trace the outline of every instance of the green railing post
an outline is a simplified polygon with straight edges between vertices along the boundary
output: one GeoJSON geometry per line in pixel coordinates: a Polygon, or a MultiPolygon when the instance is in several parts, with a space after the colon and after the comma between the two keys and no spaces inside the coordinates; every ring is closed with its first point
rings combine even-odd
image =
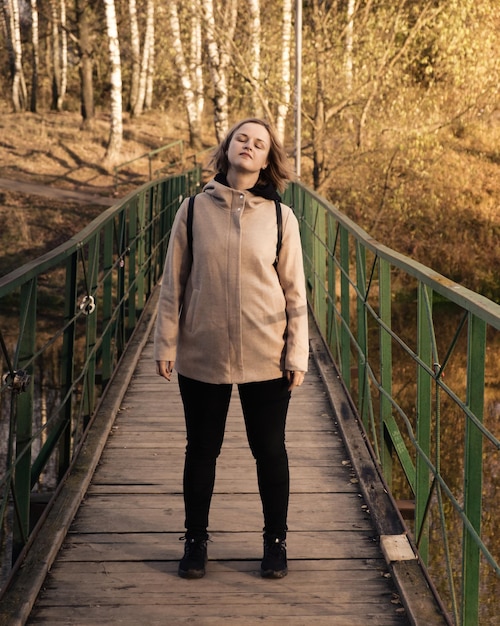
{"type": "MultiPolygon", "coordinates": [[[[429,528],[428,521],[425,516],[428,503],[430,488],[430,471],[422,456],[418,455],[416,461],[415,525],[415,532],[418,540],[418,549],[423,562],[427,564],[429,552],[429,528]]],[[[431,453],[432,407],[432,378],[420,365],[417,372],[417,414],[416,433],[418,443],[424,453],[429,457],[431,453]]],[[[418,296],[417,329],[418,356],[423,363],[433,370],[432,353],[432,290],[419,282],[418,296]]]]}
{"type": "Polygon", "coordinates": [[[137,238],[138,226],[137,222],[138,214],[137,208],[138,200],[137,195],[129,204],[128,234],[129,244],[129,250],[128,283],[129,287],[128,292],[128,310],[126,338],[129,338],[135,326],[135,322],[137,317],[137,285],[136,280],[137,276],[136,272],[137,266],[137,238]]]}
{"type": "Polygon", "coordinates": [[[367,315],[365,304],[367,295],[366,268],[366,248],[356,241],[356,253],[355,257],[356,267],[356,286],[359,294],[356,300],[357,324],[357,342],[359,349],[357,353],[358,395],[358,405],[360,413],[364,426],[368,431],[369,425],[369,417],[371,400],[368,377],[367,378],[368,344],[367,315]]]}
{"type": "Polygon", "coordinates": [[[21,287],[21,312],[20,335],[15,363],[16,370],[23,369],[31,375],[30,383],[24,392],[15,394],[16,414],[17,423],[14,483],[14,523],[13,554],[15,559],[26,542],[29,535],[30,502],[31,484],[31,445],[33,410],[34,377],[35,372],[32,361],[36,348],[36,318],[37,296],[37,281],[35,277],[21,287]]]}
{"type": "MultiPolygon", "coordinates": [[[[137,210],[137,224],[138,232],[136,249],[137,259],[137,273],[136,278],[137,290],[137,317],[139,317],[143,310],[145,301],[145,275],[144,271],[145,255],[145,251],[147,242],[146,231],[145,209],[146,199],[146,194],[140,193],[138,197],[137,210]]],[[[152,191],[151,189],[147,195],[148,197],[152,195],[152,191]]]]}
{"type": "Polygon", "coordinates": [[[125,283],[126,269],[127,249],[128,243],[125,236],[126,220],[125,210],[119,214],[117,228],[119,234],[118,239],[118,252],[120,260],[118,268],[117,289],[117,296],[118,310],[115,335],[117,344],[117,356],[120,357],[125,347],[126,342],[125,313],[126,306],[124,301],[125,293],[125,283]]]}
{"type": "Polygon", "coordinates": [[[335,264],[334,253],[337,244],[338,224],[332,219],[331,215],[327,214],[327,245],[332,254],[327,254],[327,268],[328,290],[327,296],[328,300],[327,327],[326,339],[332,354],[338,361],[340,350],[338,343],[339,339],[338,320],[336,313],[337,299],[337,269],[335,264]]]}
{"type": "Polygon", "coordinates": [[[58,474],[61,479],[69,467],[71,457],[71,440],[73,409],[73,399],[71,391],[74,383],[74,358],[76,327],[75,320],[77,293],[77,274],[78,252],[74,252],[68,259],[66,263],[64,318],[65,328],[63,338],[61,365],[61,396],[66,399],[61,416],[65,424],[64,436],[60,440],[59,447],[58,474]]]}
{"type": "Polygon", "coordinates": [[[160,205],[160,199],[162,196],[162,186],[157,186],[152,193],[148,194],[148,201],[144,208],[145,214],[144,219],[145,235],[144,239],[145,270],[145,274],[144,278],[145,282],[146,299],[149,298],[155,283],[155,263],[153,262],[152,255],[154,251],[154,239],[155,225],[154,221],[157,214],[157,210],[160,205]]]}
{"type": "Polygon", "coordinates": [[[313,202],[311,208],[312,213],[314,217],[314,236],[312,255],[313,253],[313,267],[317,269],[314,274],[314,287],[315,309],[317,313],[317,320],[320,326],[322,333],[326,334],[327,313],[326,304],[326,263],[322,262],[324,259],[324,248],[326,240],[326,234],[325,211],[324,207],[317,202],[313,202]]]}
{"type": "MultiPolygon", "coordinates": [[[[85,360],[87,364],[87,369],[84,378],[84,390],[83,388],[84,400],[83,427],[85,429],[89,421],[95,407],[96,395],[95,383],[96,379],[96,367],[97,357],[95,349],[97,336],[98,307],[102,305],[95,296],[95,309],[86,315],[86,343],[85,360]]],[[[86,273],[87,277],[87,296],[97,295],[98,262],[99,258],[99,233],[96,233],[89,242],[88,253],[88,260],[86,273]]]]}
{"type": "Polygon", "coordinates": [[[103,232],[103,271],[104,275],[102,287],[102,312],[103,328],[106,330],[102,338],[101,361],[102,389],[106,387],[110,379],[112,374],[114,358],[113,341],[113,334],[114,326],[111,322],[113,314],[113,289],[116,282],[113,275],[113,253],[114,249],[113,230],[113,221],[110,220],[104,227],[103,232]]]}
{"type": "Polygon", "coordinates": [[[168,191],[168,185],[169,181],[164,181],[161,186],[161,190],[157,212],[155,215],[155,222],[153,230],[153,240],[152,244],[155,251],[154,280],[155,285],[161,274],[166,252],[166,245],[164,233],[168,232],[167,223],[167,211],[166,207],[169,196],[168,191]]]}
{"type": "Polygon", "coordinates": [[[303,216],[304,220],[307,225],[303,233],[303,246],[305,277],[309,296],[314,300],[315,294],[315,284],[313,259],[314,239],[314,226],[312,210],[312,199],[308,197],[303,197],[303,216]]]}
{"type": "MultiPolygon", "coordinates": [[[[392,469],[393,443],[388,431],[388,424],[392,417],[392,407],[390,401],[392,394],[392,339],[387,329],[380,325],[379,335],[380,351],[379,359],[380,367],[380,382],[383,392],[380,397],[381,450],[381,463],[385,477],[390,487],[392,482],[392,469]]],[[[390,264],[379,257],[378,261],[379,281],[379,316],[385,327],[391,330],[392,322],[391,318],[392,302],[390,264]]]]}
{"type": "Polygon", "coordinates": [[[349,334],[350,320],[350,285],[349,281],[350,271],[349,246],[349,231],[342,226],[340,229],[340,240],[341,292],[341,302],[340,306],[341,314],[341,318],[343,321],[340,333],[341,337],[340,346],[341,350],[340,359],[340,369],[347,389],[351,389],[351,377],[350,338],[349,334]]]}
{"type": "MultiPolygon", "coordinates": [[[[464,492],[464,512],[479,537],[481,536],[482,494],[483,451],[483,435],[470,418],[466,420],[465,431],[464,492]]],[[[486,348],[486,323],[470,313],[469,320],[467,373],[467,406],[482,424],[484,409],[485,360],[486,348]]],[[[476,626],[479,622],[480,548],[468,529],[464,527],[463,546],[464,557],[462,571],[462,625],[467,626],[476,626]]]]}

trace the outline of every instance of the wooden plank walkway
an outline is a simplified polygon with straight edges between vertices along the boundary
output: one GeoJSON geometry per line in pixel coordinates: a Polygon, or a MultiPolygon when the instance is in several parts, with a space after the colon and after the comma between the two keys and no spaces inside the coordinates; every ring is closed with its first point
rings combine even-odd
{"type": "Polygon", "coordinates": [[[146,344],[90,486],[26,624],[76,624],[84,626],[119,624],[139,626],[178,624],[246,626],[263,622],[270,624],[352,626],[408,624],[376,536],[376,532],[333,417],[325,389],[314,362],[303,386],[294,393],[289,412],[287,439],[291,471],[291,493],[288,542],[289,575],[281,580],[261,580],[259,569],[262,547],[262,517],[254,464],[247,445],[236,389],[231,404],[225,441],[219,463],[211,514],[209,557],[206,577],[200,580],[181,580],[177,575],[178,560],[183,550],[183,505],[181,489],[185,440],[182,407],[176,382],[167,383],[154,374],[151,336],[146,344]]]}

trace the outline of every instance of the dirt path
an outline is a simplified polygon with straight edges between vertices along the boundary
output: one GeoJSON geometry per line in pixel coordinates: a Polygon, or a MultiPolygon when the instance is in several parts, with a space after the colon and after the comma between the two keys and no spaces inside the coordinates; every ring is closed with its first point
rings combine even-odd
{"type": "Polygon", "coordinates": [[[46,185],[30,183],[23,181],[16,181],[0,178],[0,189],[4,189],[9,191],[31,195],[37,195],[56,199],[58,200],[87,205],[94,205],[111,206],[117,202],[117,198],[98,195],[88,192],[70,190],[51,187],[46,185]]]}

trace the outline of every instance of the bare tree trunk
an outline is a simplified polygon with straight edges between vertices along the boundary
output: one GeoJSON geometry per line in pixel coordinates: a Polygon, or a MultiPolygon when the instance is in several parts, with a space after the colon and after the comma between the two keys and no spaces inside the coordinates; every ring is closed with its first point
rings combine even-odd
{"type": "Polygon", "coordinates": [[[353,68],[354,64],[353,59],[354,24],[354,17],[356,0],[348,0],[347,7],[347,23],[345,31],[345,69],[346,85],[348,94],[352,93],[353,83],[353,68]]]}
{"type": "Polygon", "coordinates": [[[154,0],[147,0],[147,15],[145,35],[144,39],[142,60],[140,69],[139,82],[136,101],[132,109],[132,115],[137,116],[143,112],[146,95],[148,68],[149,70],[149,60],[151,55],[154,42],[154,0]]]}
{"type": "Polygon", "coordinates": [[[286,119],[290,105],[291,95],[291,69],[290,65],[292,32],[292,0],[284,0],[283,5],[283,19],[281,49],[282,53],[281,60],[281,84],[276,123],[277,133],[283,143],[285,139],[285,129],[286,119]]]}
{"type": "Polygon", "coordinates": [[[121,64],[119,44],[115,5],[114,0],[104,0],[105,8],[111,71],[110,79],[111,89],[110,95],[111,107],[110,133],[104,160],[109,164],[114,163],[119,156],[121,149],[123,137],[122,86],[121,64]]]}
{"type": "Polygon", "coordinates": [[[81,90],[81,102],[82,128],[90,128],[95,115],[94,103],[93,80],[92,53],[92,47],[90,35],[89,16],[89,8],[87,0],[76,0],[76,13],[80,62],[79,70],[80,74],[81,90]]]}
{"type": "MultiPolygon", "coordinates": [[[[260,4],[260,0],[248,0],[249,19],[250,69],[250,76],[254,85],[260,83],[261,51],[260,43],[261,33],[260,4]]],[[[252,92],[252,106],[254,115],[258,117],[262,116],[262,105],[258,94],[255,89],[252,92]]]]}
{"type": "Polygon", "coordinates": [[[155,44],[155,34],[154,21],[153,26],[151,37],[151,42],[149,54],[148,59],[147,74],[146,79],[146,90],[144,106],[145,110],[151,110],[153,101],[154,72],[155,64],[155,52],[154,48],[155,44]]]}
{"type": "Polygon", "coordinates": [[[129,0],[128,4],[129,8],[131,44],[132,67],[130,93],[129,108],[133,113],[137,104],[139,92],[140,68],[140,39],[137,13],[136,0],[129,0]]]}
{"type": "MultiPolygon", "coordinates": [[[[176,2],[170,2],[168,6],[169,16],[169,23],[172,47],[174,52],[174,61],[179,75],[187,113],[190,141],[190,146],[198,150],[201,146],[201,120],[198,95],[197,91],[196,74],[197,69],[190,66],[188,66],[181,36],[180,24],[178,10],[176,2]]],[[[193,8],[192,15],[195,20],[197,5],[196,7],[196,0],[193,4],[193,8]]],[[[192,32],[196,32],[196,27],[192,32]]]]}
{"type": "Polygon", "coordinates": [[[65,0],[51,0],[50,5],[51,25],[52,41],[51,39],[52,51],[52,63],[53,69],[52,92],[52,108],[58,111],[62,110],[67,87],[68,54],[66,20],[66,9],[65,0]]]}
{"type": "Polygon", "coordinates": [[[66,17],[66,6],[65,4],[66,0],[60,0],[60,13],[61,35],[61,48],[60,52],[61,64],[61,77],[60,92],[57,104],[57,110],[61,111],[63,107],[63,104],[67,89],[68,56],[66,17]]]}
{"type": "Polygon", "coordinates": [[[11,61],[12,83],[12,100],[14,111],[18,112],[26,109],[27,103],[27,92],[22,63],[22,49],[20,27],[20,23],[19,4],[17,0],[8,0],[8,3],[4,10],[8,11],[9,17],[7,22],[10,38],[11,61]]]}
{"type": "MultiPolygon", "coordinates": [[[[325,104],[324,81],[324,66],[320,57],[316,54],[315,63],[316,93],[315,108],[312,129],[313,167],[313,180],[314,188],[318,189],[324,179],[325,174],[324,170],[325,162],[324,135],[325,131],[325,104]]],[[[321,33],[321,13],[319,5],[319,0],[313,0],[313,13],[312,17],[313,31],[318,39],[315,43],[315,49],[317,49],[322,36],[321,33]]]]}
{"type": "Polygon", "coordinates": [[[52,67],[52,101],[51,108],[57,111],[61,85],[61,73],[59,51],[60,51],[59,36],[58,19],[57,0],[50,0],[51,32],[51,45],[52,67]]]}
{"type": "Polygon", "coordinates": [[[30,108],[31,112],[37,112],[37,106],[38,79],[39,73],[39,27],[37,1],[35,0],[30,0],[31,8],[31,17],[32,25],[31,29],[32,51],[32,80],[30,104],[30,108]]]}
{"type": "Polygon", "coordinates": [[[237,14],[237,0],[227,0],[220,28],[216,29],[214,0],[204,0],[202,4],[204,13],[204,23],[206,27],[205,35],[209,69],[213,87],[214,115],[214,121],[217,141],[221,141],[227,132],[229,125],[227,70],[230,59],[228,51],[224,47],[224,41],[219,45],[221,38],[217,36],[217,32],[223,32],[227,41],[232,41],[234,36],[237,14]]]}
{"type": "MultiPolygon", "coordinates": [[[[196,111],[196,117],[200,122],[200,127],[203,115],[204,107],[204,85],[203,74],[202,51],[203,53],[202,42],[201,7],[195,12],[193,11],[191,20],[192,30],[190,50],[190,65],[189,69],[192,80],[195,97],[196,111]]],[[[200,137],[200,148],[201,146],[201,135],[200,137]]]]}

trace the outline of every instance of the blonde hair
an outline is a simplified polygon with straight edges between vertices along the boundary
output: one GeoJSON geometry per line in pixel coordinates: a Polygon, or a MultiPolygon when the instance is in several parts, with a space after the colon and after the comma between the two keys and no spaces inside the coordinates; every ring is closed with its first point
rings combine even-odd
{"type": "Polygon", "coordinates": [[[268,158],[268,166],[260,172],[258,183],[263,184],[270,183],[280,192],[284,191],[288,182],[292,180],[294,176],[293,168],[291,166],[284,148],[271,124],[265,120],[257,118],[246,118],[233,126],[229,131],[218,147],[215,149],[210,162],[210,166],[216,171],[227,175],[229,168],[229,162],[227,156],[228,149],[231,141],[234,135],[244,124],[251,123],[258,124],[264,127],[270,135],[270,146],[268,158]]]}

